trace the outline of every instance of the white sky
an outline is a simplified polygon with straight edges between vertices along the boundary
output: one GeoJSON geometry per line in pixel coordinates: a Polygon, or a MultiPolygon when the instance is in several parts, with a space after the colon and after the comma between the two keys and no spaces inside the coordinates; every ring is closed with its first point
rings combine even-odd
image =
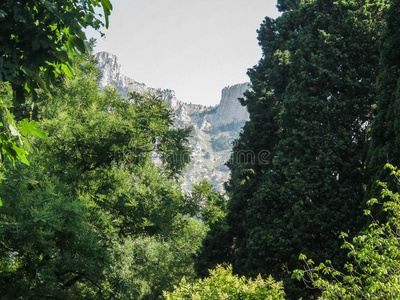
{"type": "Polygon", "coordinates": [[[122,66],[122,73],[151,87],[174,90],[178,99],[183,101],[207,105],[216,105],[220,100],[222,87],[250,81],[245,72],[261,59],[261,50],[258,44],[256,31],[266,15],[275,19],[278,15],[276,7],[276,0],[112,0],[113,9],[108,30],[102,30],[106,35],[105,39],[88,31],[87,36],[97,38],[96,52],[106,51],[116,55],[122,66]]]}

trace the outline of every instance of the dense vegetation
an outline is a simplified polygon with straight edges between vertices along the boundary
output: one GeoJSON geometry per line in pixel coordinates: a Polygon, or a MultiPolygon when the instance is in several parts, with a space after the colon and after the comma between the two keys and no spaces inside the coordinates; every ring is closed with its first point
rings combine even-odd
{"type": "MultiPolygon", "coordinates": [[[[297,284],[291,279],[293,270],[304,265],[298,258],[300,252],[316,261],[330,260],[334,266],[343,266],[347,260],[347,252],[341,248],[340,236],[343,231],[352,238],[371,221],[363,215],[366,200],[377,190],[376,180],[380,178],[386,161],[398,164],[398,103],[399,61],[398,1],[320,1],[277,1],[282,15],[274,20],[266,18],[259,31],[259,43],[264,54],[259,63],[248,72],[252,88],[242,101],[250,113],[250,121],[246,123],[233,151],[229,166],[232,173],[227,189],[229,197],[227,217],[213,228],[206,238],[196,264],[198,273],[205,277],[205,271],[222,262],[231,262],[234,272],[247,276],[272,275],[278,280],[283,280],[288,297],[292,299],[316,297],[315,290],[307,289],[303,283],[297,284]],[[269,155],[266,162],[262,154],[266,149],[269,155]]],[[[394,187],[391,179],[381,177],[394,187]]]]}
{"type": "Polygon", "coordinates": [[[33,151],[30,155],[30,167],[19,163],[7,168],[0,193],[3,200],[3,205],[0,217],[2,298],[7,299],[23,297],[32,298],[46,298],[101,297],[126,299],[127,295],[155,297],[185,274],[190,276],[191,261],[190,256],[200,244],[205,228],[200,222],[184,216],[197,214],[194,200],[183,194],[175,178],[185,164],[180,160],[170,159],[171,154],[182,158],[188,155],[179,155],[179,151],[188,151],[187,144],[188,129],[174,129],[167,104],[156,95],[131,95],[130,102],[125,101],[113,90],[100,91],[97,82],[97,71],[91,61],[76,65],[74,79],[63,78],[58,87],[52,89],[53,99],[43,96],[36,115],[48,137],[47,139],[30,139],[33,151]],[[156,166],[150,158],[155,151],[161,159],[161,165],[156,166]]]}
{"type": "MultiPolygon", "coordinates": [[[[112,6],[109,0],[101,0],[77,1],[71,0],[45,1],[35,0],[22,2],[14,0],[5,0],[0,3],[0,82],[7,82],[11,84],[13,91],[14,114],[18,117],[28,117],[24,107],[25,97],[29,95],[35,101],[37,93],[35,89],[40,88],[48,93],[49,84],[56,81],[57,77],[62,73],[73,76],[71,64],[75,56],[80,58],[88,52],[88,45],[85,41],[86,37],[83,30],[89,26],[97,30],[104,24],[95,12],[95,7],[102,7],[104,12],[105,26],[108,27],[108,19],[112,6]]],[[[28,126],[26,121],[15,120],[13,115],[8,111],[9,105],[6,100],[0,97],[0,118],[2,128],[1,135],[1,155],[14,160],[18,159],[29,165],[26,155],[29,145],[28,141],[21,138],[21,133],[42,134],[30,129],[37,128],[37,124],[33,122],[28,126]],[[25,143],[26,148],[20,146],[22,139],[25,143]]]]}
{"type": "MultiPolygon", "coordinates": [[[[305,268],[301,270],[295,270],[294,277],[301,279],[310,287],[318,288],[323,291],[322,296],[326,299],[398,299],[400,295],[399,279],[400,275],[399,243],[400,239],[399,233],[400,219],[400,194],[394,193],[388,189],[387,183],[379,182],[382,189],[380,200],[374,198],[369,201],[368,205],[381,204],[388,215],[388,220],[383,223],[377,221],[368,209],[364,213],[371,217],[372,221],[368,229],[358,235],[350,242],[345,240],[343,248],[347,249],[352,260],[346,263],[342,272],[335,268],[330,261],[316,265],[313,261],[303,255],[299,256],[304,262],[305,268]]],[[[400,171],[388,163],[385,168],[390,170],[390,174],[395,177],[395,182],[400,183],[400,171]]],[[[343,233],[342,237],[346,239],[347,235],[343,233]]]]}
{"type": "MultiPolygon", "coordinates": [[[[0,299],[284,299],[315,299],[320,295],[328,299],[383,299],[399,297],[399,203],[398,184],[399,171],[386,162],[399,165],[400,37],[400,0],[278,1],[281,16],[274,20],[266,17],[258,33],[263,55],[258,64],[248,71],[252,86],[241,101],[251,115],[235,145],[228,165],[232,174],[227,186],[228,201],[205,180],[194,184],[191,191],[182,191],[179,178],[188,162],[190,128],[177,128],[167,105],[158,94],[131,94],[124,98],[112,88],[101,90],[98,84],[99,74],[82,30],[89,26],[99,30],[102,22],[95,13],[96,6],[104,8],[106,26],[112,6],[108,0],[72,1],[6,1],[0,3],[0,111],[1,115],[0,226],[0,299]],[[376,204],[380,191],[377,179],[383,180],[382,205],[370,207],[365,203],[376,204]]],[[[224,149],[220,139],[212,140],[215,149],[224,149]]]]}

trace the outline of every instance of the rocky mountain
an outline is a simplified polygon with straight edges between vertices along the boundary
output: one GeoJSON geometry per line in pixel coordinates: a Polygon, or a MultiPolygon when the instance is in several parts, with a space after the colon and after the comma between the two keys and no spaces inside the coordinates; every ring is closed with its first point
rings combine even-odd
{"type": "Polygon", "coordinates": [[[190,183],[206,178],[221,191],[223,190],[223,183],[229,179],[229,171],[225,164],[229,158],[233,141],[237,138],[241,128],[245,121],[249,120],[249,115],[246,109],[242,107],[238,100],[249,87],[248,83],[237,84],[223,88],[222,90],[220,103],[214,107],[195,104],[191,104],[178,100],[173,90],[161,90],[147,86],[143,83],[138,82],[122,74],[121,73],[121,66],[116,56],[106,52],[101,52],[96,54],[96,58],[98,62],[98,67],[102,74],[100,81],[102,88],[113,84],[121,94],[126,95],[131,91],[142,92],[161,92],[162,96],[169,104],[175,116],[175,122],[177,126],[193,126],[192,136],[190,141],[193,151],[190,164],[185,172],[184,177],[185,181],[184,186],[189,187],[190,183]]]}

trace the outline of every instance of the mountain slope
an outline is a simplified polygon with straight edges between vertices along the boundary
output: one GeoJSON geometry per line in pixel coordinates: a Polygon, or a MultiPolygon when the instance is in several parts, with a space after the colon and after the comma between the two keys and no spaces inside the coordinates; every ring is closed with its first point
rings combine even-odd
{"type": "Polygon", "coordinates": [[[248,83],[238,84],[226,87],[222,90],[220,103],[216,106],[212,107],[196,104],[191,104],[180,101],[176,97],[174,91],[170,90],[162,90],[146,86],[144,83],[140,83],[122,74],[121,73],[121,66],[116,56],[106,52],[101,52],[96,54],[96,58],[98,62],[98,67],[102,74],[100,83],[103,88],[109,85],[114,85],[121,94],[126,95],[131,91],[142,92],[153,92],[160,91],[163,97],[169,104],[175,115],[175,121],[177,126],[193,126],[193,133],[190,141],[193,151],[191,158],[191,162],[184,174],[185,181],[184,186],[189,187],[190,183],[195,182],[201,179],[207,179],[220,190],[223,190],[223,184],[229,177],[229,171],[225,164],[230,156],[232,144],[237,137],[243,124],[249,119],[249,115],[246,109],[240,105],[238,100],[249,87],[248,83]]]}

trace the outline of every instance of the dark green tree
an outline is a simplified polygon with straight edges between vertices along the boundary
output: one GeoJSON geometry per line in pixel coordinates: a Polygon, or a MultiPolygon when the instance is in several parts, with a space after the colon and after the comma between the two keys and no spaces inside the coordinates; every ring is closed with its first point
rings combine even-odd
{"type": "Polygon", "coordinates": [[[375,183],[378,179],[387,182],[389,187],[393,191],[398,191],[398,185],[389,175],[390,171],[382,168],[387,162],[394,165],[400,165],[400,59],[400,2],[397,0],[392,2],[387,18],[387,22],[381,38],[381,66],[377,84],[377,115],[372,122],[367,161],[367,172],[369,181],[368,186],[367,199],[379,196],[379,185],[375,183]]]}
{"type": "MultiPolygon", "coordinates": [[[[368,229],[360,233],[350,241],[346,241],[347,235],[343,234],[344,242],[342,248],[347,248],[349,260],[344,267],[345,271],[341,272],[329,261],[318,264],[300,254],[300,259],[304,260],[305,268],[301,270],[296,270],[293,277],[303,281],[312,288],[319,288],[322,292],[323,299],[368,299],[372,300],[389,299],[398,299],[400,295],[400,286],[398,282],[400,275],[399,245],[400,239],[399,231],[400,223],[400,195],[389,190],[386,183],[378,182],[382,190],[379,199],[373,198],[368,201],[369,209],[375,204],[380,204],[388,216],[387,221],[379,222],[370,210],[364,212],[372,221],[368,229]]],[[[400,171],[388,163],[384,168],[389,170],[394,181],[399,182],[400,171]]]]}
{"type": "Polygon", "coordinates": [[[259,42],[264,55],[255,67],[249,70],[252,88],[242,101],[250,113],[250,120],[244,127],[229,163],[232,175],[227,187],[230,198],[227,219],[229,241],[220,257],[232,252],[231,258],[235,272],[255,276],[259,273],[270,274],[285,282],[289,297],[298,298],[300,294],[287,285],[291,271],[298,265],[298,253],[312,253],[312,257],[342,261],[346,254],[338,249],[340,232],[359,232],[361,214],[359,208],[362,204],[363,194],[363,153],[365,145],[367,125],[371,122],[375,96],[375,85],[379,60],[378,42],[388,1],[277,1],[283,14],[275,20],[266,18],[259,31],[259,42]]]}

